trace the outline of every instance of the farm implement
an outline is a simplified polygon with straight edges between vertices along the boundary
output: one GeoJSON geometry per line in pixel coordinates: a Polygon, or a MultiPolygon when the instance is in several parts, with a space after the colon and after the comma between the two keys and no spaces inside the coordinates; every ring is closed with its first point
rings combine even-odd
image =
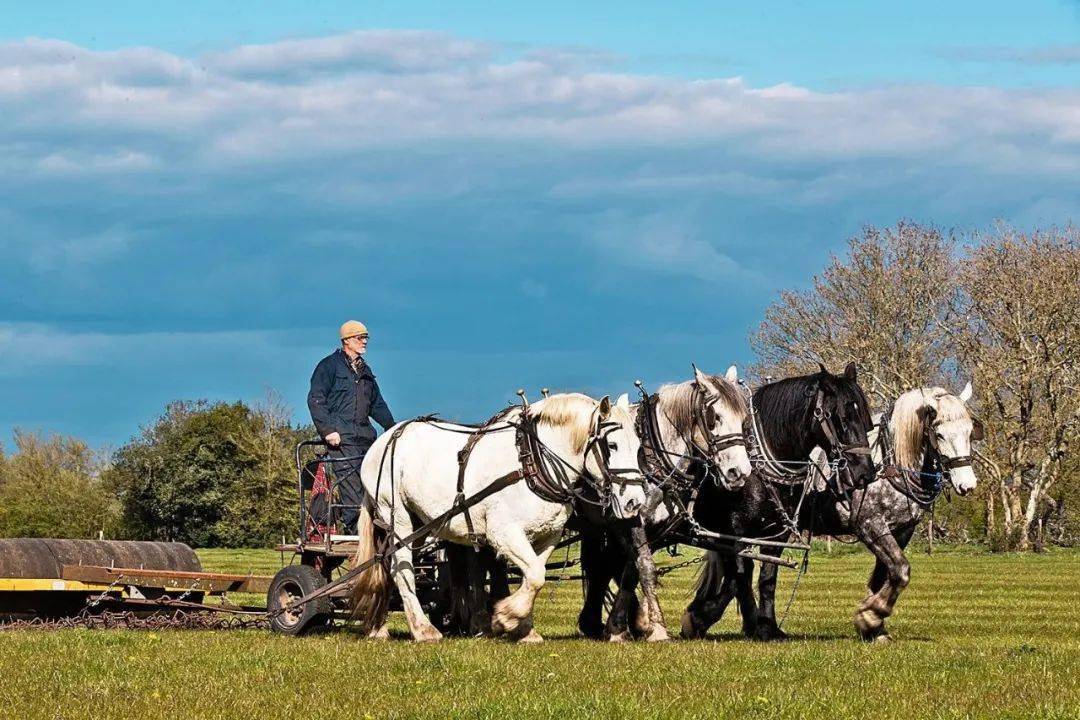
{"type": "Polygon", "coordinates": [[[253,615],[257,610],[233,605],[227,601],[226,593],[264,593],[269,586],[270,578],[251,575],[202,572],[201,562],[191,548],[183,543],[132,541],[45,539],[0,539],[0,622],[41,622],[90,618],[125,617],[128,623],[154,615],[186,613],[212,609],[243,615],[253,615]],[[221,598],[221,605],[207,605],[204,600],[212,596],[221,598]]]}

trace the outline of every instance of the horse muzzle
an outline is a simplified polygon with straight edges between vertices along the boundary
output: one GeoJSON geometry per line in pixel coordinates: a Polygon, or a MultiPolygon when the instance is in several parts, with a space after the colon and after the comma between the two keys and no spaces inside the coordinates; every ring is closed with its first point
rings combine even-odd
{"type": "Polygon", "coordinates": [[[742,473],[737,467],[731,467],[724,471],[719,477],[720,483],[724,489],[731,491],[741,490],[745,485],[747,475],[742,473]]]}

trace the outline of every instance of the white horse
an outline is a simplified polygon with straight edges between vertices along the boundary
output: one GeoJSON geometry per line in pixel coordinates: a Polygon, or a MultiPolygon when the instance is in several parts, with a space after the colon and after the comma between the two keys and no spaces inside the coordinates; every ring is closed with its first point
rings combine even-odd
{"type": "Polygon", "coordinates": [[[697,484],[714,481],[729,491],[738,491],[752,471],[743,436],[743,424],[748,412],[747,402],[737,383],[737,369],[733,364],[723,376],[705,374],[694,365],[694,380],[662,386],[657,393],[654,407],[639,403],[631,406],[631,413],[640,428],[649,419],[637,417],[648,408],[658,436],[649,440],[657,467],[647,469],[668,484],[654,492],[644,513],[646,528],[629,528],[629,541],[613,542],[612,531],[597,527],[582,534],[581,556],[587,591],[577,625],[585,636],[598,638],[606,634],[611,641],[624,641],[631,637],[627,623],[634,621],[637,631],[651,641],[669,639],[658,600],[655,571],[650,572],[652,547],[646,538],[661,542],[656,536],[668,525],[677,504],[688,502],[697,484]],[[606,627],[601,619],[609,582],[616,576],[620,587],[606,627]],[[638,604],[634,592],[640,583],[644,602],[638,604]],[[693,475],[705,469],[706,479],[693,475]]]}
{"type": "MultiPolygon", "coordinates": [[[[357,565],[376,556],[373,514],[399,538],[414,532],[413,516],[423,525],[451,509],[457,497],[458,456],[473,429],[444,423],[416,422],[407,426],[393,444],[396,426],[381,436],[367,453],[360,472],[367,498],[360,517],[357,565]]],[[[624,394],[614,406],[606,396],[600,402],[581,394],[554,395],[531,405],[527,411],[513,409],[504,420],[534,427],[538,440],[559,459],[540,459],[549,477],[565,472],[567,483],[591,482],[595,486],[613,480],[609,489],[613,513],[622,520],[636,517],[646,502],[647,489],[637,461],[639,445],[624,394]],[[591,450],[597,441],[605,446],[603,454],[591,450]]],[[[496,604],[492,619],[492,631],[529,643],[543,640],[532,626],[533,604],[546,579],[546,564],[572,511],[571,502],[552,502],[532,492],[525,481],[519,481],[481,500],[466,512],[454,516],[434,533],[439,538],[467,546],[481,541],[521,569],[523,579],[519,589],[496,604]]],[[[514,426],[483,435],[473,448],[465,472],[463,493],[466,497],[483,490],[499,478],[521,467],[514,426]]],[[[354,614],[373,637],[384,637],[389,586],[382,563],[376,563],[354,584],[354,614]]],[[[417,597],[411,547],[403,547],[394,552],[392,574],[404,607],[410,631],[415,641],[436,641],[442,636],[425,614],[417,597]]]]}

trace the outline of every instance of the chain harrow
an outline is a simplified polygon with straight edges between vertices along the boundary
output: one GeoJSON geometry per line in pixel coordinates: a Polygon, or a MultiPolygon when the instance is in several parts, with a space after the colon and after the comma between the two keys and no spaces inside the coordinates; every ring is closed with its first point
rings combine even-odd
{"type": "Polygon", "coordinates": [[[48,619],[38,617],[0,622],[0,631],[85,629],[182,630],[212,630],[263,629],[268,627],[268,621],[265,616],[246,617],[234,615],[224,615],[213,610],[200,610],[194,611],[174,610],[166,613],[140,613],[132,611],[116,612],[107,611],[96,613],[84,612],[76,616],[48,619]]]}

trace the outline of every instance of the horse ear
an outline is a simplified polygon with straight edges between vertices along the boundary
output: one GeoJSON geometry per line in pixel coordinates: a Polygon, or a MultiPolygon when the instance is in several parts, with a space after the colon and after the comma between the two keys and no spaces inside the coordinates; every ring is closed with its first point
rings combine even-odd
{"type": "Polygon", "coordinates": [[[973,392],[972,385],[970,380],[965,386],[958,396],[962,402],[967,403],[971,399],[973,392]]]}
{"type": "Polygon", "coordinates": [[[708,377],[697,368],[696,364],[691,363],[694,370],[695,380],[701,388],[707,390],[709,386],[708,381],[708,377]]]}
{"type": "Polygon", "coordinates": [[[974,441],[982,441],[985,437],[985,430],[983,422],[977,418],[972,417],[972,431],[969,438],[974,441]]]}
{"type": "Polygon", "coordinates": [[[845,368],[844,377],[849,381],[853,382],[857,380],[857,368],[855,362],[849,362],[845,368]]]}
{"type": "Polygon", "coordinates": [[[629,397],[627,393],[622,393],[618,398],[616,402],[616,406],[628,412],[630,408],[629,397]]]}
{"type": "Polygon", "coordinates": [[[610,396],[606,395],[600,400],[599,407],[600,419],[603,420],[609,416],[611,409],[610,396]]]}
{"type": "Polygon", "coordinates": [[[735,365],[731,365],[728,369],[725,374],[725,379],[730,382],[736,382],[738,378],[737,369],[735,365]]]}
{"type": "Polygon", "coordinates": [[[826,368],[823,363],[819,361],[818,364],[821,373],[829,376],[829,372],[826,368]]]}

